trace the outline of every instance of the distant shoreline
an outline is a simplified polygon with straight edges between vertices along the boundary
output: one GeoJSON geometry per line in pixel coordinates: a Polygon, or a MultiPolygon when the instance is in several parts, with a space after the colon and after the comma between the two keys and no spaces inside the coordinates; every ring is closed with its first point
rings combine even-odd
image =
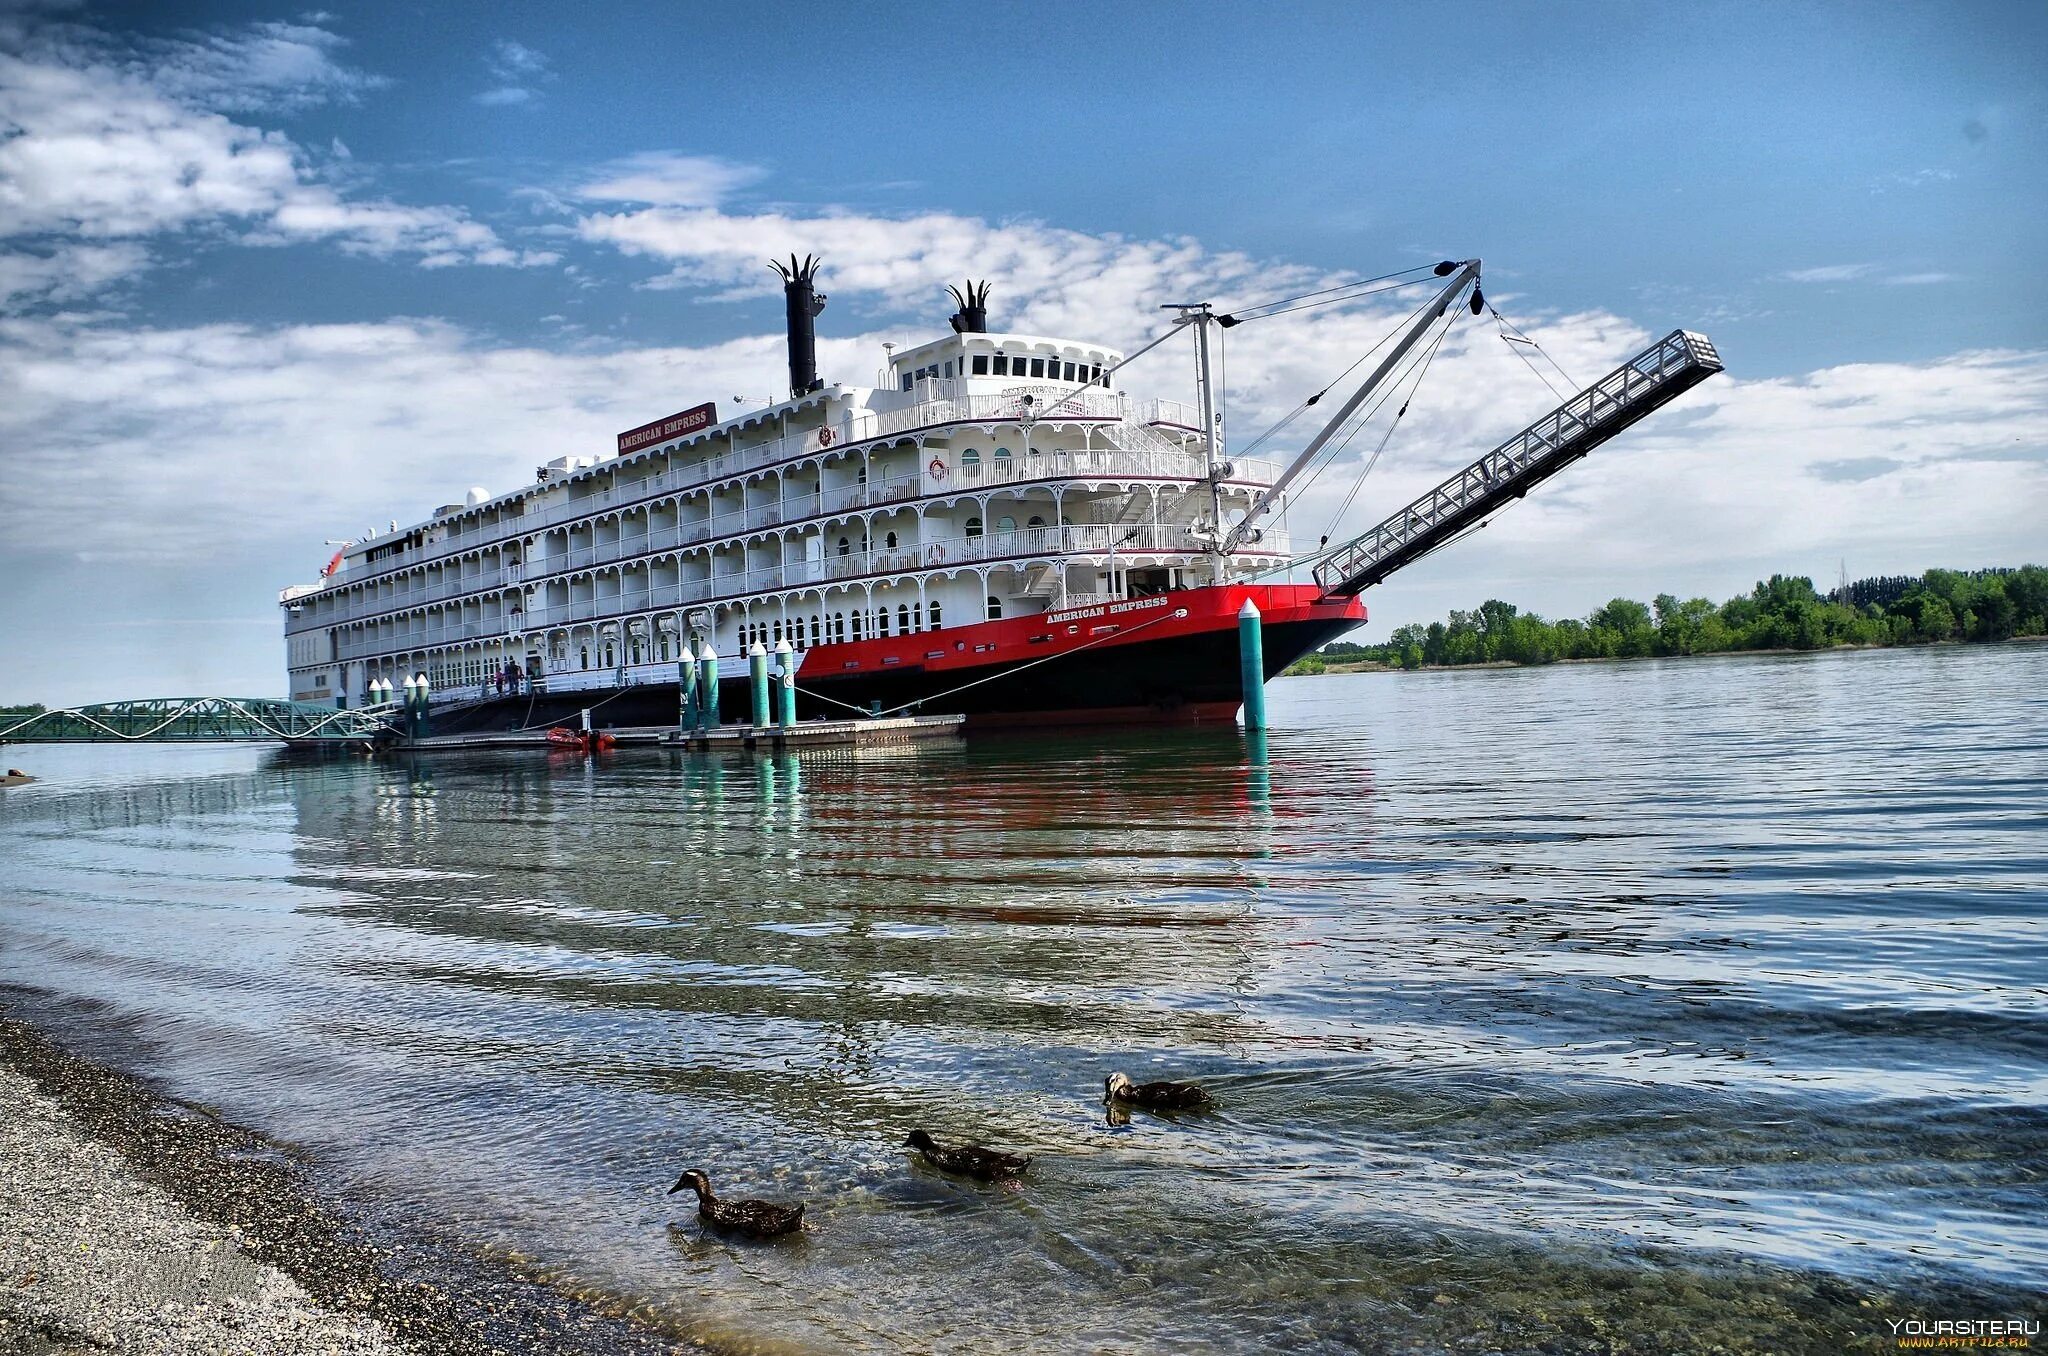
{"type": "Polygon", "coordinates": [[[1361,673],[1427,673],[1629,663],[1668,660],[1688,660],[1777,655],[1785,656],[1853,652],[1978,648],[2010,644],[2048,644],[2048,636],[2028,635],[2011,637],[1998,641],[1939,641],[1905,645],[1850,643],[1804,649],[1757,649],[1709,651],[1683,655],[1647,656],[1613,656],[1562,658],[1535,664],[1503,659],[1457,664],[1426,664],[1411,668],[1374,661],[1326,660],[1320,668],[1302,668],[1303,660],[1291,665],[1277,677],[1311,677],[1361,673]]]}

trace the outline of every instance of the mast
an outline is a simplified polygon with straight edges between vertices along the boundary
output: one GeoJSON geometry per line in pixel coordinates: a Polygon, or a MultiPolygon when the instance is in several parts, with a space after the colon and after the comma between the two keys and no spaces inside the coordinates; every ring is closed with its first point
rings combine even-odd
{"type": "Polygon", "coordinates": [[[1174,324],[1194,326],[1198,369],[1198,389],[1204,436],[1205,475],[1209,490],[1212,529],[1207,550],[1211,563],[1211,584],[1226,583],[1226,547],[1222,522],[1219,466],[1220,462],[1220,434],[1209,347],[1209,331],[1216,318],[1208,302],[1169,305],[1161,308],[1180,311],[1174,324]]]}
{"type": "Polygon", "coordinates": [[[1460,291],[1469,284],[1475,285],[1474,312],[1482,305],[1475,291],[1482,261],[1475,259],[1459,263],[1448,261],[1438,266],[1439,276],[1452,272],[1451,281],[1426,308],[1385,358],[1320,431],[1252,505],[1241,522],[1223,540],[1218,550],[1226,553],[1236,548],[1283,491],[1323,448],[1364,401],[1399,364],[1437,319],[1443,315],[1460,291]]]}

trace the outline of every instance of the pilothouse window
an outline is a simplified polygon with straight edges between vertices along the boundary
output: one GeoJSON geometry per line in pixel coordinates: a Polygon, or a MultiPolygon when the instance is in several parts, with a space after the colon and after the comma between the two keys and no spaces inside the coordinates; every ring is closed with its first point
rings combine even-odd
{"type": "Polygon", "coordinates": [[[972,356],[972,375],[987,375],[989,370],[989,355],[977,354],[972,356]]]}

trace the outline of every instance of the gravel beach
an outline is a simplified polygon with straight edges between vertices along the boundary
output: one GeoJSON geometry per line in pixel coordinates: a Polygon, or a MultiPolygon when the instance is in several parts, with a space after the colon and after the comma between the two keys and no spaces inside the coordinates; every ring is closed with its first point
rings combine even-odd
{"type": "Polygon", "coordinates": [[[17,1018],[0,1016],[0,1356],[34,1353],[331,1353],[342,1356],[408,1352],[483,1356],[540,1351],[629,1356],[697,1347],[519,1276],[504,1264],[433,1241],[376,1237],[313,1197],[294,1152],[194,1107],[162,1097],[137,1080],[66,1051],[17,1018]]]}

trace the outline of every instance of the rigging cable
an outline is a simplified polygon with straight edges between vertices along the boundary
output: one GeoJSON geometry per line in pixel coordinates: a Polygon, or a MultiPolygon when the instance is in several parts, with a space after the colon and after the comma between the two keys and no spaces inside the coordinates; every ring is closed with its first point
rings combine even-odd
{"type": "MultiPolygon", "coordinates": [[[[1397,373],[1359,417],[1358,421],[1340,444],[1310,472],[1303,488],[1307,488],[1336,462],[1337,456],[1363,426],[1382,409],[1385,405],[1442,341],[1441,335],[1427,351],[1409,356],[1405,368],[1397,373]]],[[[1462,306],[1454,305],[1445,307],[1445,335],[1457,318],[1462,306]]]]}
{"type": "Polygon", "coordinates": [[[1568,391],[1581,389],[1580,384],[1570,376],[1543,346],[1510,322],[1489,302],[1486,307],[1496,321],[1502,340],[1544,384],[1558,400],[1562,401],[1568,397],[1550,383],[1522,351],[1522,347],[1533,348],[1542,356],[1566,383],[1568,391]]]}
{"type": "Polygon", "coordinates": [[[1397,325],[1319,390],[1299,404],[1288,414],[1244,448],[1246,456],[1283,431],[1309,408],[1314,406],[1336,386],[1348,378],[1355,370],[1399,333],[1402,328],[1420,316],[1430,303],[1426,301],[1413,310],[1397,325]]]}
{"type": "Polygon", "coordinates": [[[1387,427],[1379,444],[1365,464],[1342,505],[1332,519],[1329,527],[1319,543],[1319,549],[1327,543],[1351,507],[1359,491],[1374,469],[1407,412],[1436,354],[1447,338],[1458,314],[1455,310],[1450,313],[1446,324],[1415,367],[1407,395],[1387,427]]]}
{"type": "MultiPolygon", "coordinates": [[[[1433,269],[1435,265],[1419,265],[1375,277],[1345,283],[1267,302],[1248,305],[1231,314],[1226,327],[1287,312],[1273,308],[1302,309],[1294,303],[1308,302],[1318,305],[1350,299],[1331,295],[1370,287],[1374,284],[1405,278],[1410,274],[1424,273],[1433,269]],[[1329,297],[1328,302],[1311,302],[1312,298],[1329,297]],[[1246,314],[1250,312],[1263,312],[1267,314],[1246,314]]],[[[1415,278],[1375,290],[1384,291],[1412,285],[1425,279],[1415,278]]]]}

